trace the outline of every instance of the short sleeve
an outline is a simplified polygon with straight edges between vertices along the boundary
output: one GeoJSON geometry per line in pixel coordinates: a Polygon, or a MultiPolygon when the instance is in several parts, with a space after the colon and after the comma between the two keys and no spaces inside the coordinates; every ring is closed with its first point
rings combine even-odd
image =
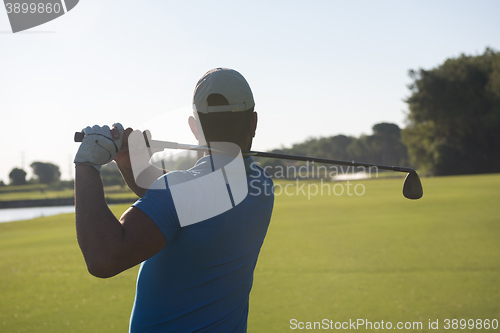
{"type": "Polygon", "coordinates": [[[138,208],[146,214],[159,228],[163,234],[168,244],[172,240],[180,229],[179,221],[173,201],[172,196],[164,177],[160,177],[156,182],[163,182],[165,186],[152,186],[152,189],[149,189],[144,196],[134,203],[132,206],[138,208]]]}

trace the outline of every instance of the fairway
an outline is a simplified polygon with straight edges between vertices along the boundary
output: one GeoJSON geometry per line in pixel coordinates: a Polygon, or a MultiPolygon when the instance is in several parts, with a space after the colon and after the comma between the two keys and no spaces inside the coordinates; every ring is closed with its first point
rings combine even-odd
{"type": "MultiPolygon", "coordinates": [[[[293,332],[290,322],[320,322],[324,319],[340,322],[363,320],[390,323],[422,322],[423,328],[401,330],[407,332],[454,331],[444,329],[446,319],[500,319],[500,221],[498,203],[500,196],[500,174],[471,176],[422,178],[424,197],[415,201],[405,199],[401,193],[402,179],[383,179],[352,182],[351,193],[314,195],[307,193],[307,181],[305,194],[289,186],[289,196],[282,193],[276,197],[272,222],[257,265],[250,301],[248,332],[293,332]],[[364,195],[352,194],[355,184],[363,184],[364,195]],[[438,322],[439,330],[428,330],[429,321],[438,322]]],[[[89,275],[76,241],[73,213],[33,220],[0,224],[0,284],[2,291],[0,306],[0,332],[126,332],[135,290],[136,267],[111,279],[101,280],[89,275]]],[[[121,205],[114,208],[115,214],[121,214],[129,205],[121,205]]],[[[373,331],[360,326],[359,331],[373,331]]]]}

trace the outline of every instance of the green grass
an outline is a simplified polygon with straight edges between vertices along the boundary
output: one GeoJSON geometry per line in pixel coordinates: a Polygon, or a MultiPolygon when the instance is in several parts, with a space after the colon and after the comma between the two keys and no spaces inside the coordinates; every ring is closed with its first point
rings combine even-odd
{"type": "Polygon", "coordinates": [[[402,180],[371,180],[352,184],[365,184],[366,192],[364,196],[316,196],[308,200],[303,196],[277,197],[272,223],[257,266],[253,291],[251,296],[249,332],[279,332],[290,331],[290,319],[314,322],[327,318],[336,322],[365,319],[375,322],[422,321],[426,332],[429,319],[443,323],[444,319],[479,318],[500,319],[500,221],[498,203],[500,196],[500,174],[482,176],[423,178],[424,197],[417,201],[406,200],[401,194],[402,180]]]}
{"type": "Polygon", "coordinates": [[[0,193],[9,192],[18,192],[35,191],[39,191],[42,187],[43,189],[47,188],[47,184],[27,184],[23,185],[18,185],[0,186],[0,193]]]}
{"type": "Polygon", "coordinates": [[[4,192],[0,193],[0,201],[28,200],[45,199],[64,198],[73,197],[74,192],[73,189],[53,190],[45,190],[41,191],[39,188],[34,190],[29,191],[17,192],[4,192]]]}
{"type": "MultiPolygon", "coordinates": [[[[0,201],[28,200],[64,198],[72,198],[74,195],[74,189],[51,190],[44,187],[34,187],[30,185],[24,185],[22,186],[17,186],[18,190],[8,191],[0,191],[0,201]],[[23,190],[18,189],[26,186],[27,188],[23,190]],[[43,191],[39,190],[43,188],[43,191]]],[[[119,186],[110,186],[105,188],[106,198],[122,199],[125,198],[137,199],[137,196],[127,188],[122,188],[119,186]]]]}
{"type": "MultiPolygon", "coordinates": [[[[110,279],[103,280],[92,277],[87,271],[83,258],[77,245],[74,224],[74,214],[66,214],[53,217],[47,217],[26,221],[0,224],[0,284],[2,288],[2,297],[0,303],[0,332],[127,332],[128,322],[134,296],[137,267],[110,279]]],[[[113,212],[122,213],[128,205],[118,205],[113,207],[113,212]]]]}
{"type": "MultiPolygon", "coordinates": [[[[500,319],[500,221],[498,203],[500,196],[500,174],[479,176],[423,178],[424,197],[416,201],[407,200],[401,195],[402,179],[367,180],[351,182],[351,194],[356,183],[365,185],[365,195],[327,195],[325,186],[323,196],[308,196],[289,187],[290,196],[281,195],[276,197],[273,219],[257,265],[250,301],[249,332],[290,332],[290,319],[311,322],[329,319],[335,322],[362,319],[374,322],[422,321],[426,333],[428,320],[438,320],[442,332],[444,319],[500,319]]],[[[0,306],[0,332],[126,332],[134,295],[137,267],[108,280],[94,278],[88,274],[75,238],[73,214],[0,224],[0,284],[2,291],[0,306]]],[[[116,214],[123,212],[127,204],[113,207],[116,214]]]]}

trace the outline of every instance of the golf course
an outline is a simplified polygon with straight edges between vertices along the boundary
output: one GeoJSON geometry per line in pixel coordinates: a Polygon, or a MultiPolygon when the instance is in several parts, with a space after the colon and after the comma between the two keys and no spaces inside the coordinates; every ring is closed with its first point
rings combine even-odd
{"type": "MultiPolygon", "coordinates": [[[[352,330],[352,322],[370,322],[372,326],[358,325],[357,330],[369,332],[392,328],[407,332],[500,331],[500,174],[421,178],[424,194],[421,200],[407,200],[401,193],[403,178],[389,178],[351,181],[351,196],[347,191],[312,195],[307,186],[318,182],[301,181],[305,191],[298,191],[296,182],[276,196],[273,216],[254,275],[254,286],[250,296],[248,331],[254,333],[323,330],[352,330]],[[362,183],[363,195],[354,194],[353,188],[362,183]]],[[[76,239],[73,213],[0,224],[0,332],[126,332],[135,292],[137,266],[110,279],[98,279],[88,273],[76,239]]],[[[114,205],[112,210],[119,217],[129,205],[114,205]]],[[[275,182],[283,188],[287,184],[285,180],[275,182]]],[[[335,184],[348,185],[343,182],[326,184],[331,188],[335,184]]]]}

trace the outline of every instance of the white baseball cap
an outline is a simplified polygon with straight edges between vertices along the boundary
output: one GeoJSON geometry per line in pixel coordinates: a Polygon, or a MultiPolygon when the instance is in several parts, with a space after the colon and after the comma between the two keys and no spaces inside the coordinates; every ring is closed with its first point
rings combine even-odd
{"type": "Polygon", "coordinates": [[[194,110],[205,114],[219,112],[242,112],[253,108],[255,105],[252,92],[248,83],[240,73],[232,69],[224,68],[216,68],[206,72],[198,82],[195,89],[193,97],[193,106],[194,110]],[[230,105],[212,106],[208,106],[207,97],[212,94],[219,94],[225,97],[228,101],[230,105]]]}

